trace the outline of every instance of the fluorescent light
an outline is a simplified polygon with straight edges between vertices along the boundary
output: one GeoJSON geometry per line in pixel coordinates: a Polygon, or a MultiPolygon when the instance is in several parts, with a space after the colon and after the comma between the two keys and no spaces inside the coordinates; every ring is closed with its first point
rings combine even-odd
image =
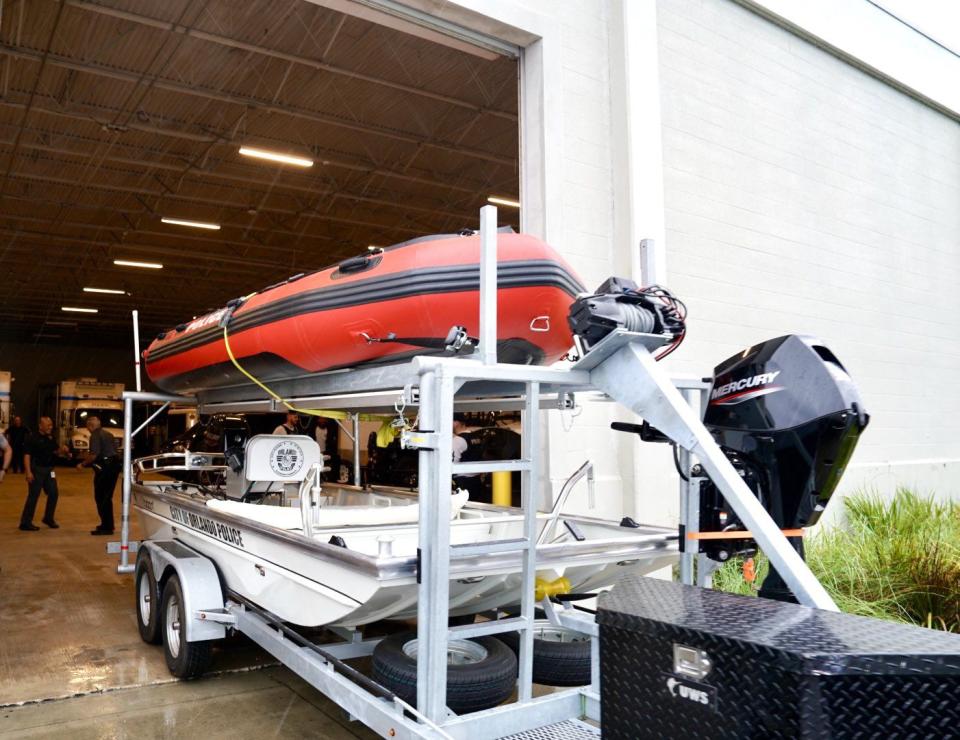
{"type": "Polygon", "coordinates": [[[98,309],[93,308],[79,307],[62,306],[61,310],[65,312],[90,313],[98,313],[98,309]]]}
{"type": "Polygon", "coordinates": [[[125,291],[121,290],[103,288],[83,287],[83,292],[91,293],[108,294],[121,295],[125,294],[125,291]]]}
{"type": "Polygon", "coordinates": [[[493,204],[516,208],[520,208],[522,204],[518,201],[498,196],[489,196],[487,199],[488,202],[493,204]]]}
{"type": "Polygon", "coordinates": [[[160,263],[147,262],[127,260],[116,259],[112,261],[114,265],[132,267],[154,269],[162,269],[163,265],[160,263]]]}
{"type": "Polygon", "coordinates": [[[168,224],[212,230],[218,230],[221,228],[219,224],[204,222],[185,220],[172,218],[162,217],[160,222],[168,224]]]}
{"type": "Polygon", "coordinates": [[[77,321],[67,321],[51,320],[47,320],[43,323],[46,326],[77,327],[77,321]]]}
{"type": "Polygon", "coordinates": [[[305,158],[257,148],[245,146],[241,146],[239,150],[239,154],[250,157],[303,167],[313,167],[313,160],[305,158]]]}

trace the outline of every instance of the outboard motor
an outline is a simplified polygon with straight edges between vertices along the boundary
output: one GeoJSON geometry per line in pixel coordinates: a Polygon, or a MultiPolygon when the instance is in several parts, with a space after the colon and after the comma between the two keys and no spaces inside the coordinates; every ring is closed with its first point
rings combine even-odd
{"type": "MultiPolygon", "coordinates": [[[[854,382],[834,354],[818,340],[809,336],[789,335],[758,344],[726,360],[716,368],[704,422],[741,476],[781,529],[796,529],[814,524],[825,509],[869,420],[854,382]]],[[[736,533],[745,529],[714,484],[708,480],[701,485],[700,530],[736,533]]],[[[757,550],[753,539],[701,540],[701,551],[719,562],[734,556],[752,556],[757,550]]],[[[772,568],[760,595],[783,600],[794,600],[780,576],[772,568]]],[[[799,537],[790,540],[802,555],[802,542],[799,537]]]]}
{"type": "MultiPolygon", "coordinates": [[[[869,420],[854,382],[836,356],[818,340],[809,336],[787,335],[751,347],[717,365],[703,422],[736,470],[782,530],[795,530],[813,525],[825,509],[869,420]]],[[[627,279],[613,277],[604,282],[593,294],[580,296],[570,308],[568,322],[582,353],[588,353],[614,330],[666,335],[672,339],[654,358],[660,360],[676,348],[685,336],[686,307],[664,287],[655,285],[642,288],[627,279]]],[[[756,554],[757,545],[715,484],[708,479],[701,483],[699,531],[721,535],[719,539],[700,539],[700,551],[717,561],[756,554]]],[[[642,424],[612,422],[612,429],[638,434],[646,442],[671,442],[645,420],[642,424]]],[[[779,574],[772,567],[759,595],[784,600],[795,600],[779,574]]],[[[802,556],[802,539],[798,536],[788,538],[802,556]]]]}

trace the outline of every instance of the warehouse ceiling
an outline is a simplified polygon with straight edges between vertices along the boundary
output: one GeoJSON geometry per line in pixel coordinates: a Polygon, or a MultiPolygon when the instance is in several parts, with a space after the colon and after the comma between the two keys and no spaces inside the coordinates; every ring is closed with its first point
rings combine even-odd
{"type": "MultiPolygon", "coordinates": [[[[477,225],[477,209],[492,195],[518,197],[517,60],[374,15],[343,0],[62,0],[0,0],[0,339],[117,345],[129,342],[130,309],[139,309],[145,335],[293,274],[323,267],[368,248],[477,225]],[[307,168],[241,156],[241,146],[295,155],[314,162],[307,168]],[[163,217],[219,225],[217,230],[163,223],[163,217]],[[162,269],[117,266],[114,260],[163,264],[162,269]],[[63,307],[96,308],[98,313],[63,312],[63,307]],[[123,291],[119,294],[83,292],[86,287],[123,291]]],[[[517,210],[501,209],[501,219],[517,223],[517,210]]]]}

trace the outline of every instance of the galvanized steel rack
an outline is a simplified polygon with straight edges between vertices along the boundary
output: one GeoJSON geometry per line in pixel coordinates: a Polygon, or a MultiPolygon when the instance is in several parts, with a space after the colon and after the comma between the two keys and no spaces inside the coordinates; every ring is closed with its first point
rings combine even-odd
{"type": "MultiPolygon", "coordinates": [[[[730,464],[700,420],[707,384],[700,380],[671,380],[651,355],[671,337],[615,331],[568,368],[501,364],[496,362],[496,209],[490,205],[481,209],[481,313],[479,351],[467,358],[420,356],[408,362],[306,376],[276,384],[274,390],[294,406],[371,412],[418,407],[419,428],[404,432],[404,444],[419,449],[419,568],[417,712],[363,689],[336,672],[320,656],[285,639],[282,633],[240,603],[227,603],[222,613],[205,616],[243,631],[373,730],[390,737],[471,738],[596,736],[596,728],[580,720],[600,721],[598,635],[593,617],[571,609],[547,609],[554,621],[593,637],[593,684],[534,698],[532,689],[534,585],[537,563],[537,507],[542,478],[540,413],[543,408],[570,408],[578,395],[601,394],[629,408],[676,442],[681,449],[681,467],[690,473],[695,459],[716,484],[803,604],[835,610],[831,599],[730,464]],[[518,697],[514,703],[462,716],[451,715],[446,706],[447,639],[491,635],[520,630],[518,697]],[[523,537],[479,544],[450,545],[450,499],[452,475],[517,470],[522,476],[523,537]],[[523,593],[519,616],[448,629],[448,595],[451,564],[471,556],[521,552],[523,593]],[[517,409],[521,410],[522,457],[516,461],[452,462],[452,425],[454,409],[517,409]],[[542,734],[555,725],[558,735],[542,734]]],[[[201,412],[283,412],[284,406],[255,386],[245,385],[198,394],[201,412]]],[[[682,532],[696,532],[699,507],[699,479],[692,475],[680,483],[682,532]]],[[[172,402],[184,398],[130,392],[125,395],[125,470],[130,471],[133,400],[172,402]]],[[[120,571],[130,572],[128,530],[130,475],[125,478],[120,571]]],[[[692,583],[696,553],[681,552],[681,577],[692,583]]],[[[368,653],[355,636],[337,652],[351,656],[368,653]]],[[[706,581],[706,563],[701,563],[699,582],[706,581]]]]}

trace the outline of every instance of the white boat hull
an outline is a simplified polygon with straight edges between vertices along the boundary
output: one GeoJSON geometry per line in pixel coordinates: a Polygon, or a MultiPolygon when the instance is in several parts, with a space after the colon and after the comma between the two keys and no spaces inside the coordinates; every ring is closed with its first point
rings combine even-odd
{"type": "MultiPolygon", "coordinates": [[[[132,486],[132,501],[146,539],[178,541],[213,560],[227,589],[289,622],[303,626],[356,626],[383,619],[405,619],[417,616],[416,552],[418,536],[416,525],[347,527],[316,530],[312,539],[297,531],[285,531],[205,506],[205,499],[154,482],[132,486]],[[381,557],[379,539],[392,538],[392,554],[381,557]],[[328,543],[333,535],[343,538],[347,548],[328,543]]],[[[582,542],[563,538],[538,550],[538,575],[548,580],[565,577],[574,593],[610,586],[625,571],[648,573],[675,562],[677,556],[676,533],[663,528],[626,529],[613,523],[581,517],[563,517],[574,520],[587,539],[582,542]]],[[[518,552],[456,560],[451,563],[450,610],[452,615],[473,613],[520,603],[521,560],[518,552]]],[[[523,518],[514,510],[469,504],[451,524],[452,544],[519,537],[523,518]]],[[[357,492],[344,491],[343,495],[356,498],[357,492]]]]}

